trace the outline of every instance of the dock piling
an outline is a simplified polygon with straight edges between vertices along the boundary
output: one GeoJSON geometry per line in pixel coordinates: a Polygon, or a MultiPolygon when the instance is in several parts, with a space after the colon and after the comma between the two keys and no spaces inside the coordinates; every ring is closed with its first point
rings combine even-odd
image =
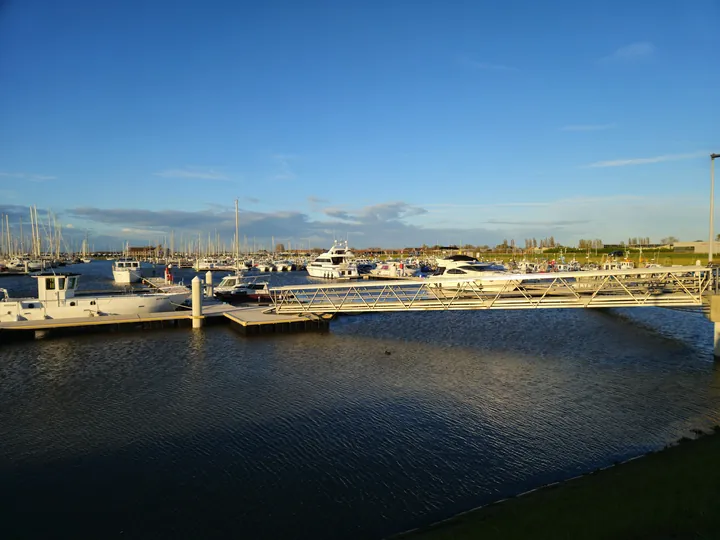
{"type": "Polygon", "coordinates": [[[192,280],[192,328],[197,329],[202,328],[203,322],[203,305],[202,282],[198,276],[195,276],[192,280]]]}
{"type": "Polygon", "coordinates": [[[214,294],[213,287],[213,278],[212,271],[208,270],[205,277],[206,289],[206,296],[209,298],[213,298],[214,294]]]}
{"type": "Polygon", "coordinates": [[[720,359],[720,295],[714,294],[709,297],[709,309],[707,312],[707,316],[713,324],[713,341],[714,349],[713,347],[714,356],[716,360],[720,359]]]}

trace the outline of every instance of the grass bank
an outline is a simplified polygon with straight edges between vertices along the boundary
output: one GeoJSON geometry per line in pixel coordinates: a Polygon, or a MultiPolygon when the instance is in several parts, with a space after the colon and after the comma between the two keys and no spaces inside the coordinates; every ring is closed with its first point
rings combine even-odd
{"type": "Polygon", "coordinates": [[[484,507],[430,527],[400,536],[405,540],[520,539],[588,539],[720,539],[720,433],[716,433],[693,440],[683,439],[680,444],[635,460],[498,504],[484,507]]]}

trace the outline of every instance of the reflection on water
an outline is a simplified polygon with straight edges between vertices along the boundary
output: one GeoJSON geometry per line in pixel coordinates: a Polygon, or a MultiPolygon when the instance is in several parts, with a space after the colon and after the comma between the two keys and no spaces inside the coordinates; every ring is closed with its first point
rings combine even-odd
{"type": "Polygon", "coordinates": [[[93,335],[8,345],[0,348],[0,516],[9,537],[30,536],[148,537],[377,538],[446,517],[453,513],[661,446],[690,432],[720,423],[720,377],[711,356],[711,325],[698,315],[665,310],[628,309],[605,312],[571,310],[405,313],[340,317],[329,332],[244,338],[227,327],[93,335]]]}

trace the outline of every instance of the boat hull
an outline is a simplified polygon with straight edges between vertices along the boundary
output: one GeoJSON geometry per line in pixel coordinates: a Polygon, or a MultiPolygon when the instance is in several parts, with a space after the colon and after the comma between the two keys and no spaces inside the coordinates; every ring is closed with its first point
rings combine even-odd
{"type": "Polygon", "coordinates": [[[322,267],[308,265],[306,269],[309,275],[309,276],[317,278],[334,279],[352,279],[360,277],[356,268],[347,266],[338,267],[328,266],[320,266],[322,267]]]}
{"type": "Polygon", "coordinates": [[[42,301],[33,298],[21,299],[10,299],[0,302],[0,322],[27,320],[59,319],[109,315],[140,315],[161,312],[173,311],[181,304],[190,297],[190,291],[174,293],[131,295],[85,296],[76,296],[62,300],[42,301]]]}
{"type": "Polygon", "coordinates": [[[243,303],[248,301],[249,299],[248,293],[245,291],[234,291],[217,291],[214,293],[214,297],[219,300],[232,304],[237,303],[243,303]]]}

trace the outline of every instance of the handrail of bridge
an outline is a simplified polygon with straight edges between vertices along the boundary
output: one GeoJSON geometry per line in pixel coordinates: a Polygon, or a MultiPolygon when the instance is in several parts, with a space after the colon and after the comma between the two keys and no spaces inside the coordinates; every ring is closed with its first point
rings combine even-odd
{"type": "Polygon", "coordinates": [[[700,306],[703,302],[703,296],[717,291],[717,269],[697,266],[679,266],[610,270],[494,275],[476,279],[439,280],[431,278],[421,278],[386,281],[359,281],[312,285],[275,287],[270,290],[274,310],[278,313],[322,313],[433,310],[516,309],[590,307],[681,306],[700,306]]]}

